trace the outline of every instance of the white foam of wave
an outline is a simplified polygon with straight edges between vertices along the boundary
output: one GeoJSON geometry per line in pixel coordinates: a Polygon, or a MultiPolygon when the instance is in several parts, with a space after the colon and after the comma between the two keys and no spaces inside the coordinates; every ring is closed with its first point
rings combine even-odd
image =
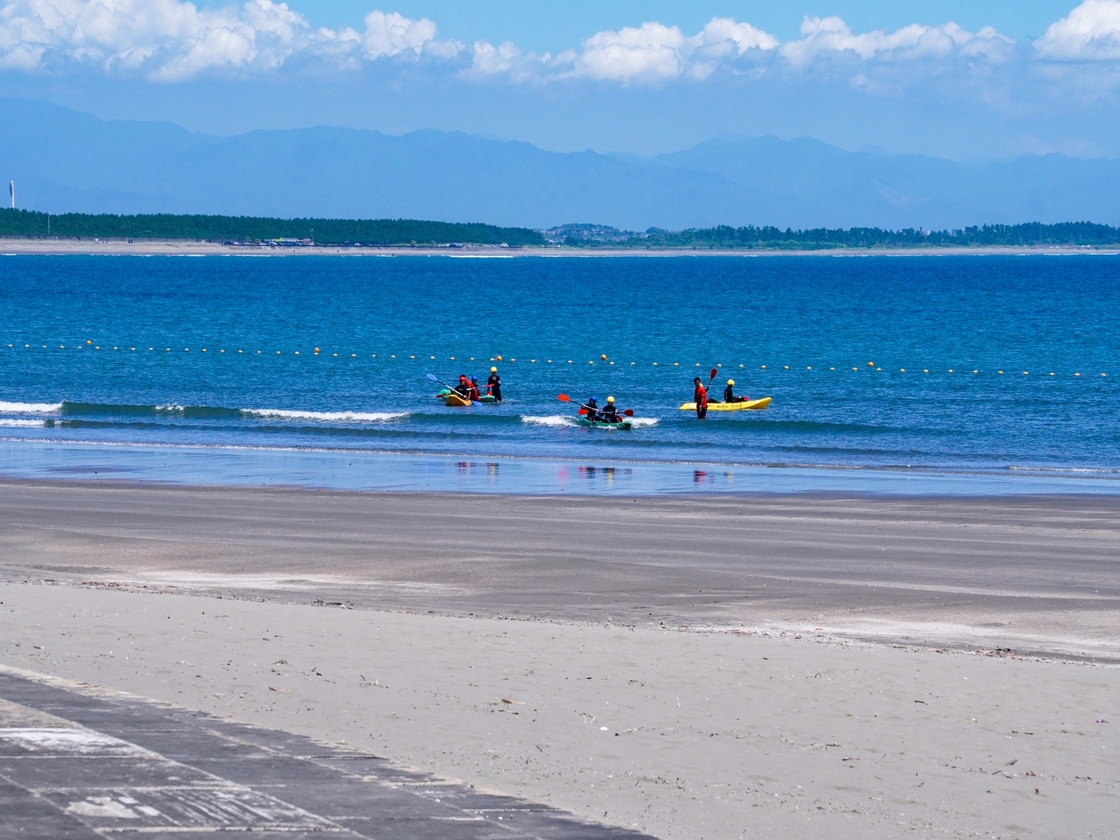
{"type": "Polygon", "coordinates": [[[577,422],[573,417],[566,415],[533,416],[523,415],[520,418],[522,422],[531,425],[556,426],[578,426],[577,422]]]}
{"type": "Polygon", "coordinates": [[[55,413],[62,411],[63,403],[34,403],[8,402],[0,401],[0,412],[6,413],[23,414],[32,414],[55,413]]]}
{"type": "Polygon", "coordinates": [[[40,428],[45,426],[47,421],[43,420],[0,418],[0,427],[16,428],[17,427],[36,427],[40,428]]]}
{"type": "Polygon", "coordinates": [[[351,411],[323,412],[273,409],[243,409],[242,413],[252,417],[323,422],[386,422],[403,419],[409,416],[409,412],[355,412],[351,411]]]}
{"type": "Polygon", "coordinates": [[[631,419],[631,423],[632,427],[650,427],[659,423],[659,418],[648,418],[642,417],[640,418],[636,417],[631,419]]]}

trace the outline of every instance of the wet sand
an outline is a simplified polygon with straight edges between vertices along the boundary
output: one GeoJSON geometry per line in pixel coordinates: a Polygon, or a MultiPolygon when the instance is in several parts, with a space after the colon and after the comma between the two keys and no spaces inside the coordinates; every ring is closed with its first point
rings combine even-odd
{"type": "Polygon", "coordinates": [[[910,498],[812,496],[573,498],[137,486],[75,482],[0,481],[0,580],[111,583],[180,591],[233,592],[291,602],[342,601],[354,607],[648,626],[768,628],[826,632],[848,638],[1120,661],[1120,500],[1112,497],[910,498]]]}
{"type": "Polygon", "coordinates": [[[0,664],[83,681],[330,741],[346,740],[404,764],[664,837],[885,837],[894,834],[1106,837],[1120,819],[1120,762],[1116,761],[1120,660],[1120,504],[1110,498],[914,499],[816,497],[600,499],[342,493],[4,481],[0,496],[0,664]]]}

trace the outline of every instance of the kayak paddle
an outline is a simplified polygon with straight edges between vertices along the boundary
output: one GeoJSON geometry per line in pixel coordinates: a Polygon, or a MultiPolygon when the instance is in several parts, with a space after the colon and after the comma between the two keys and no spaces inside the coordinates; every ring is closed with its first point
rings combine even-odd
{"type": "MultiPolygon", "coordinates": [[[[442,386],[458,396],[462,396],[457,390],[457,389],[443,382],[431,373],[427,373],[426,376],[431,380],[442,386]]],[[[478,407],[482,406],[482,402],[471,400],[472,404],[478,407]]]]}
{"type": "Polygon", "coordinates": [[[706,394],[710,390],[712,383],[718,374],[718,370],[714,367],[710,372],[710,376],[709,381],[705,389],[706,394]]]}
{"type": "MultiPolygon", "coordinates": [[[[580,415],[586,414],[590,407],[577,401],[573,400],[566,394],[560,394],[557,399],[563,402],[574,403],[581,406],[580,415]]],[[[629,417],[633,417],[635,412],[629,408],[619,413],[629,417]]],[[[601,414],[601,409],[596,412],[601,414]]]]}

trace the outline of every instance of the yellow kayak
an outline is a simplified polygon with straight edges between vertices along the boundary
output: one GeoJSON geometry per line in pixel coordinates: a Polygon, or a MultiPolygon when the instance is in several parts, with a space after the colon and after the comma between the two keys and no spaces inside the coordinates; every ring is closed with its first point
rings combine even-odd
{"type": "MultiPolygon", "coordinates": [[[[708,411],[728,411],[759,410],[767,408],[772,400],[771,396],[758,399],[741,402],[726,403],[718,402],[709,402],[708,407],[708,411]]],[[[692,411],[696,410],[696,402],[688,402],[680,405],[680,410],[692,411]]]]}
{"type": "Polygon", "coordinates": [[[466,407],[472,405],[471,401],[457,394],[453,393],[443,397],[445,405],[449,407],[466,407]]]}

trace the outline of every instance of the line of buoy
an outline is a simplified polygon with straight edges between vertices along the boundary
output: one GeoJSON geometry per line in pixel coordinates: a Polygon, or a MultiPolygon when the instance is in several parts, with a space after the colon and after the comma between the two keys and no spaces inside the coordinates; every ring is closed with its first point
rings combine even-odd
{"type": "MultiPolygon", "coordinates": [[[[101,345],[94,345],[90,339],[83,344],[79,344],[70,348],[80,350],[85,349],[102,350],[101,345]]],[[[603,354],[597,359],[588,360],[588,365],[595,365],[597,360],[612,366],[617,363],[603,354]]],[[[493,357],[489,357],[489,361],[516,364],[517,358],[504,359],[500,354],[493,357]]],[[[7,349],[35,349],[27,342],[20,348],[13,343],[7,343],[7,349]]],[[[866,363],[867,368],[876,372],[882,372],[883,368],[872,361],[866,363]]],[[[315,347],[311,354],[317,357],[323,354],[319,347],[315,347]]],[[[1054,377],[1060,375],[1055,371],[1049,371],[1044,374],[1033,374],[1054,377]]],[[[652,367],[665,367],[670,363],[652,362],[652,367]]],[[[124,349],[128,352],[137,352],[137,347],[131,346],[124,349]]],[[[207,353],[211,351],[209,347],[201,347],[198,352],[207,353]]],[[[948,368],[946,372],[950,374],[959,373],[956,368],[948,368]]],[[[301,356],[301,350],[288,351],[294,356],[301,356]]],[[[1029,370],[1023,370],[1020,375],[1027,376],[1033,375],[1029,370]]],[[[672,367],[682,367],[682,362],[671,362],[672,367]]],[[[356,359],[360,355],[352,351],[348,357],[356,359]]],[[[537,364],[539,359],[531,358],[527,361],[531,364],[537,364]]],[[[924,374],[931,374],[931,369],[924,368],[920,371],[924,374]]],[[[449,356],[449,361],[463,361],[455,356],[449,356]]],[[[769,365],[761,364],[759,370],[769,370],[769,365]]],[[[781,370],[788,371],[792,369],[790,365],[783,365],[781,370]]],[[[57,349],[63,350],[68,349],[68,345],[60,344],[57,349]]],[[[897,370],[898,373],[906,373],[908,368],[902,367],[897,370]]],[[[1079,371],[1071,374],[1075,377],[1081,378],[1083,374],[1079,371]]],[[[183,347],[183,353],[191,353],[191,347],[183,347]]],[[[813,365],[806,365],[805,371],[814,371],[813,365]]],[[[997,368],[996,375],[1005,375],[1005,371],[997,368]]],[[[220,354],[226,354],[227,349],[221,348],[216,351],[220,354]]],[[[971,374],[980,375],[980,369],[972,369],[971,374]]],[[[242,356],[246,351],[242,348],[235,351],[242,356]]],[[[1101,372],[1098,376],[1108,378],[1108,372],[1101,372]]],[[[113,346],[110,350],[121,351],[121,346],[113,346]]],[[[162,352],[172,352],[172,347],[165,347],[162,352]]],[[[388,359],[397,359],[397,354],[389,354],[388,359]]],[[[544,359],[545,364],[553,364],[553,359],[544,359]]],[[[860,366],[852,366],[851,371],[860,371],[860,366]]],[[[43,344],[37,349],[49,349],[49,345],[43,344]]],[[[330,356],[337,359],[341,354],[334,352],[330,356]]],[[[155,352],[156,347],[147,347],[148,352],[155,352]]],[[[637,366],[639,362],[631,361],[628,366],[637,366]]],[[[378,358],[378,354],[372,353],[369,358],[374,359],[378,358]]],[[[416,360],[417,355],[409,355],[407,359],[416,360]]],[[[284,351],[276,350],[275,355],[284,355],[284,351]]],[[[736,366],[741,369],[745,369],[745,364],[740,363],[736,366]]],[[[468,361],[476,362],[476,357],[471,356],[468,361]]],[[[260,355],[265,351],[255,350],[256,355],[260,355]]],[[[566,364],[574,364],[575,360],[569,359],[566,364]]],[[[723,363],[717,363],[716,368],[723,368],[723,363]]],[[[429,360],[435,360],[437,356],[429,355],[429,360]]],[[[694,363],[694,367],[701,367],[702,363],[694,363]]],[[[833,372],[837,369],[833,366],[827,369],[833,372]]]]}

